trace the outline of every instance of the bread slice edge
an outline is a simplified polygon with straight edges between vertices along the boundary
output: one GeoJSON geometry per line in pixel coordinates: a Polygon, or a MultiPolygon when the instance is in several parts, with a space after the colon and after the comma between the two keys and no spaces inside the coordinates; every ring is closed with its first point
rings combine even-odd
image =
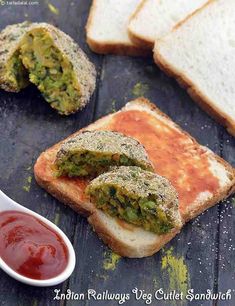
{"type": "MultiPolygon", "coordinates": [[[[159,68],[169,76],[175,78],[181,87],[185,89],[192,99],[206,112],[227,129],[228,133],[235,137],[235,120],[225,113],[220,109],[202,92],[200,90],[197,86],[185,73],[181,71],[176,67],[170,64],[164,57],[159,50],[159,46],[164,39],[164,36],[163,38],[156,40],[154,44],[153,53],[154,62],[159,66],[159,68]]],[[[208,2],[188,16],[185,19],[178,23],[172,31],[174,31],[178,29],[192,17],[198,14],[205,8],[209,6],[215,2],[215,0],[209,0],[208,2]]]]}
{"type": "Polygon", "coordinates": [[[132,26],[132,22],[136,17],[144,6],[146,2],[146,0],[142,0],[133,13],[130,17],[128,26],[127,31],[128,29],[128,34],[132,42],[136,45],[142,48],[147,49],[152,51],[152,50],[154,46],[154,42],[151,37],[144,36],[141,34],[136,32],[132,26]]]}
{"type": "Polygon", "coordinates": [[[121,42],[115,41],[117,42],[107,41],[98,41],[92,38],[90,34],[90,27],[92,26],[92,22],[93,16],[95,13],[96,6],[96,2],[97,1],[93,0],[92,3],[86,25],[85,29],[86,31],[86,41],[91,50],[96,53],[101,54],[114,54],[118,55],[137,56],[142,56],[144,57],[151,56],[151,52],[150,51],[140,47],[130,42],[130,44],[123,42],[119,41],[121,42]]]}

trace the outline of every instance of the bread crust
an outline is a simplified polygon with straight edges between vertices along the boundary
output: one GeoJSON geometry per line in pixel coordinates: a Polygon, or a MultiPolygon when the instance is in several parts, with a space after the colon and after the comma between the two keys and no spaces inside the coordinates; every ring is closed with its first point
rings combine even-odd
{"type": "Polygon", "coordinates": [[[132,30],[130,25],[132,20],[135,18],[144,6],[146,2],[146,0],[144,0],[140,2],[135,11],[131,16],[129,20],[128,33],[129,36],[132,42],[136,45],[140,47],[149,50],[153,51],[152,50],[154,46],[154,42],[150,38],[142,36],[141,34],[137,34],[134,30],[132,30]]]}
{"type": "Polygon", "coordinates": [[[175,237],[180,231],[180,229],[175,229],[169,233],[161,236],[165,236],[162,240],[158,240],[153,244],[147,247],[141,248],[136,249],[135,247],[131,246],[127,243],[123,243],[119,238],[120,237],[114,236],[112,232],[108,231],[105,224],[100,217],[97,211],[95,211],[88,217],[88,221],[94,229],[98,235],[103,241],[106,244],[115,252],[120,255],[124,257],[135,258],[139,258],[151,256],[157,252],[167,243],[175,237]]]}
{"type": "Polygon", "coordinates": [[[76,212],[84,216],[85,217],[87,217],[92,213],[93,209],[89,202],[85,203],[78,200],[73,197],[68,193],[62,191],[59,184],[55,184],[47,181],[45,180],[37,174],[37,170],[34,169],[34,175],[36,180],[38,184],[54,197],[59,201],[66,205],[70,207],[76,212]]]}
{"type": "Polygon", "coordinates": [[[152,52],[154,51],[152,51],[154,47],[154,42],[146,37],[141,36],[143,35],[138,34],[138,35],[133,31],[129,28],[128,29],[128,34],[132,42],[136,45],[142,47],[140,48],[146,49],[146,53],[148,49],[150,54],[150,50],[152,52]]]}
{"type": "MultiPolygon", "coordinates": [[[[150,256],[155,253],[176,235],[180,230],[176,229],[165,235],[157,235],[153,242],[141,248],[141,247],[130,245],[122,240],[118,235],[114,235],[112,231],[108,229],[99,210],[86,199],[81,199],[81,191],[79,194],[79,188],[75,191],[72,184],[70,189],[70,181],[64,181],[47,175],[53,162],[56,154],[62,142],[60,142],[47,150],[40,155],[34,167],[34,172],[36,180],[40,186],[47,190],[51,194],[60,201],[69,206],[76,211],[87,217],[89,222],[102,240],[111,248],[116,252],[122,256],[133,257],[141,257],[150,256]]],[[[234,192],[235,192],[235,169],[220,157],[210,151],[208,154],[211,154],[216,161],[223,165],[230,175],[230,183],[216,194],[210,199],[199,204],[192,205],[186,210],[182,216],[183,222],[188,221],[225,198],[234,192]]],[[[163,113],[153,104],[144,98],[140,98],[131,102],[130,102],[120,111],[128,109],[128,107],[133,105],[136,107],[140,106],[148,111],[151,111],[159,115],[167,120],[171,120],[167,115],[163,113]]],[[[103,117],[87,127],[92,130],[102,127],[102,122],[109,121],[109,118],[112,118],[112,114],[103,117]]],[[[171,121],[172,124],[183,133],[192,140],[195,145],[199,145],[194,138],[184,131],[176,124],[171,121]]],[[[83,129],[68,137],[67,139],[74,136],[84,130],[83,129]]]]}
{"type": "Polygon", "coordinates": [[[99,54],[114,54],[118,55],[137,56],[142,56],[144,57],[151,56],[151,52],[150,51],[140,47],[133,44],[122,43],[124,42],[115,43],[108,41],[99,42],[95,40],[89,36],[89,31],[92,24],[93,16],[95,14],[96,4],[97,6],[96,0],[93,0],[92,3],[89,14],[86,26],[86,41],[92,51],[99,54]]]}
{"type": "MultiPolygon", "coordinates": [[[[160,39],[155,42],[153,53],[153,57],[155,62],[159,67],[163,71],[170,77],[174,77],[181,87],[185,89],[194,101],[205,111],[210,115],[217,121],[226,128],[228,132],[233,136],[235,136],[235,120],[216,107],[212,101],[204,95],[196,85],[183,72],[172,66],[167,62],[160,53],[158,49],[158,43],[162,40],[160,39]]],[[[204,5],[188,16],[182,21],[177,24],[173,31],[177,29],[188,20],[206,7],[210,5],[216,1],[214,0],[210,0],[204,5]]]]}
{"type": "MultiPolygon", "coordinates": [[[[132,15],[130,18],[128,29],[128,33],[130,38],[133,42],[135,44],[143,48],[150,49],[153,51],[156,41],[155,42],[152,38],[144,36],[139,33],[137,33],[132,29],[130,25],[132,20],[135,18],[144,6],[145,4],[148,0],[143,0],[139,5],[136,10],[132,15]]],[[[210,3],[211,2],[216,0],[208,0],[208,2],[203,5],[199,8],[194,11],[188,15],[182,20],[177,23],[173,28],[173,30],[177,28],[188,19],[198,11],[202,9],[210,3]]]]}
{"type": "Polygon", "coordinates": [[[111,54],[127,56],[135,56],[135,57],[139,56],[146,57],[151,56],[152,52],[148,50],[144,49],[140,49],[139,47],[132,45],[125,44],[120,42],[121,43],[116,43],[106,42],[100,43],[87,36],[87,37],[86,41],[92,51],[99,54],[111,54]]]}

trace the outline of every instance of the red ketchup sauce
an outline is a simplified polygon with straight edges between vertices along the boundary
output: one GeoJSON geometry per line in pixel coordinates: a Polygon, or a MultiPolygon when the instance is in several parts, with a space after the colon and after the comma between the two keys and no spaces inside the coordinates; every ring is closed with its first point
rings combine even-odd
{"type": "Polygon", "coordinates": [[[0,214],[0,256],[5,263],[15,271],[24,276],[32,279],[43,280],[52,278],[63,272],[67,265],[68,261],[68,251],[64,241],[56,232],[47,225],[35,217],[28,214],[16,211],[6,211],[1,213],[0,214]]]}
{"type": "Polygon", "coordinates": [[[218,179],[211,171],[208,156],[203,148],[196,145],[194,143],[188,135],[174,128],[150,114],[146,112],[135,110],[129,110],[124,112],[116,113],[109,124],[105,129],[117,131],[134,138],[144,145],[149,155],[150,159],[153,163],[157,173],[169,179],[179,193],[179,210],[184,217],[187,211],[197,198],[198,195],[202,192],[208,191],[215,194],[219,187],[219,183],[218,179]]]}

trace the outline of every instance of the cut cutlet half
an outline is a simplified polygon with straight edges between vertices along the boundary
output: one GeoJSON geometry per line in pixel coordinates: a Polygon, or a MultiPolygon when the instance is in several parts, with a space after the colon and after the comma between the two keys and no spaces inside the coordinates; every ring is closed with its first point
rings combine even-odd
{"type": "Polygon", "coordinates": [[[127,28],[130,16],[135,10],[141,0],[127,0],[123,1],[115,0],[93,0],[88,19],[86,27],[86,36],[87,42],[92,51],[101,54],[113,54],[137,56],[144,56],[151,55],[151,53],[144,49],[140,47],[135,45],[129,38],[127,28]]]}
{"type": "MultiPolygon", "coordinates": [[[[179,195],[179,209],[183,222],[190,220],[228,196],[235,190],[235,173],[233,168],[226,162],[207,148],[197,143],[195,139],[185,132],[154,105],[144,98],[139,98],[128,103],[119,111],[101,118],[92,124],[72,135],[69,138],[84,130],[110,130],[117,131],[134,138],[144,145],[157,173],[167,178],[176,189],[179,195]]],[[[89,181],[78,178],[56,177],[53,170],[55,157],[62,143],[62,141],[47,150],[40,155],[34,167],[35,178],[39,184],[60,201],[87,217],[89,222],[102,240],[111,248],[120,255],[130,257],[143,257],[152,255],[159,250],[178,233],[180,229],[175,229],[165,235],[158,235],[110,216],[98,209],[86,198],[84,191],[89,181]]]]}
{"type": "Polygon", "coordinates": [[[154,46],[154,42],[168,33],[180,22],[186,18],[189,15],[206,3],[209,0],[196,0],[192,1],[184,0],[143,0],[137,8],[135,12],[130,19],[128,27],[129,35],[132,41],[138,46],[152,50],[154,46]]]}
{"type": "Polygon", "coordinates": [[[155,43],[154,53],[154,57],[156,64],[169,75],[175,77],[180,84],[185,87],[190,95],[201,107],[227,128],[228,132],[235,136],[235,89],[234,85],[235,73],[235,0],[215,0],[210,2],[186,20],[168,35],[155,43]]]}

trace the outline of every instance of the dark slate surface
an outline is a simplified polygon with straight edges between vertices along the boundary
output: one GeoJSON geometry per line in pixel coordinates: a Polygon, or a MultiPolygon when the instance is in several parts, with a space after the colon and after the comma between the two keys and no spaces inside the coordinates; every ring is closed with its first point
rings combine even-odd
{"type": "MultiPolygon", "coordinates": [[[[114,301],[80,301],[72,300],[64,301],[54,300],[54,289],[64,293],[69,289],[77,293],[86,292],[90,287],[99,292],[107,291],[119,293],[128,293],[135,287],[152,294],[157,288],[163,288],[167,293],[175,285],[173,289],[194,288],[195,292],[204,293],[209,289],[216,293],[235,288],[234,235],[235,231],[234,214],[234,200],[231,198],[223,203],[214,207],[186,225],[182,232],[160,252],[154,256],[143,259],[121,259],[114,270],[105,270],[103,265],[109,251],[98,238],[84,219],[46,193],[37,185],[33,177],[32,166],[41,151],[103,115],[121,107],[128,101],[135,98],[134,85],[141,83],[141,93],[157,104],[159,108],[170,116],[201,143],[207,146],[235,166],[235,141],[225,130],[199,108],[177,84],[162,73],[153,63],[151,59],[145,59],[115,56],[101,56],[93,54],[85,43],[84,28],[91,1],[51,1],[59,11],[58,15],[51,12],[48,8],[48,1],[39,1],[40,5],[0,5],[0,30],[8,24],[27,20],[50,22],[69,34],[77,41],[96,65],[98,73],[97,89],[88,106],[81,112],[68,118],[60,117],[45,102],[36,88],[32,86],[18,94],[11,94],[0,90],[0,157],[1,163],[0,188],[8,195],[20,203],[32,209],[58,224],[73,242],[77,257],[76,269],[70,279],[55,288],[34,288],[20,284],[9,277],[0,270],[0,305],[12,306],[17,305],[87,305],[119,305],[114,301]],[[168,269],[162,269],[162,263],[170,253],[172,261],[181,268],[186,266],[188,273],[187,284],[180,284],[180,270],[172,271],[168,264],[168,269]]],[[[231,301],[212,301],[176,302],[168,301],[164,303],[153,300],[151,305],[217,305],[233,306],[235,302],[234,293],[231,301]]],[[[133,297],[123,305],[146,305],[143,300],[136,301],[133,297]]]]}

